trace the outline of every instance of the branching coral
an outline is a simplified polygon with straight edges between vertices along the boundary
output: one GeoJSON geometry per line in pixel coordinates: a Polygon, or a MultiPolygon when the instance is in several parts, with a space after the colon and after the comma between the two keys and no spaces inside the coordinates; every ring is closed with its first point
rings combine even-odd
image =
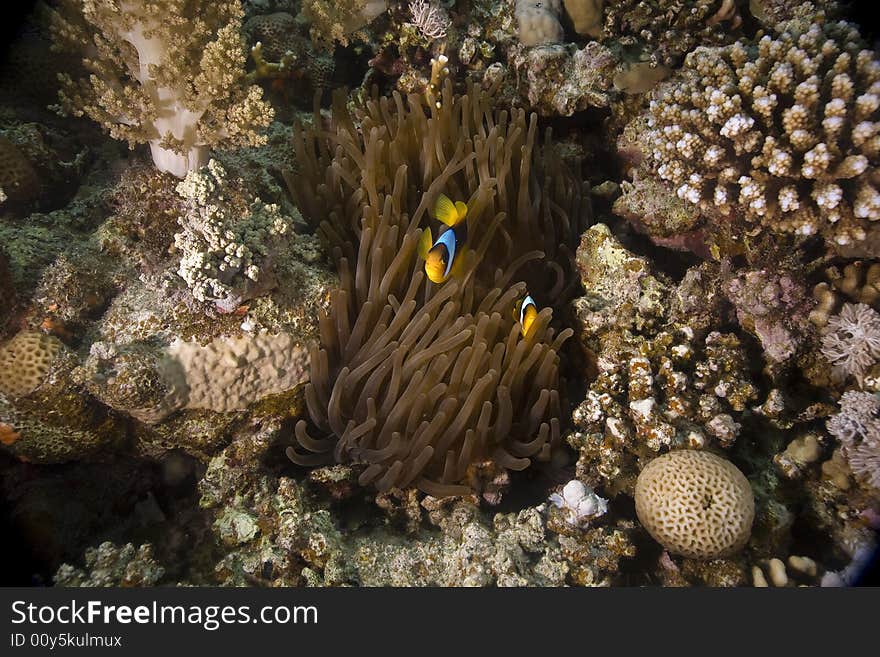
{"type": "Polygon", "coordinates": [[[322,346],[311,352],[311,381],[305,394],[312,421],[323,437],[311,437],[304,421],[296,425],[297,448],[287,452],[295,462],[310,465],[335,460],[364,464],[359,481],[381,489],[414,486],[437,497],[480,491],[480,477],[492,478],[492,470],[523,470],[533,458],[546,459],[560,438],[559,348],[572,332],[551,328],[552,308],[543,308],[525,337],[512,312],[526,288],[540,303],[569,297],[572,248],[589,215],[582,184],[565,169],[551,147],[537,145],[537,118],[520,110],[492,112],[490,94],[470,86],[466,95],[455,97],[447,81],[441,102],[427,107],[422,95],[376,99],[358,107],[361,128],[346,108],[344,95],[336,94],[330,127],[296,135],[295,144],[301,171],[288,182],[306,219],[316,222],[334,248],[343,287],[333,297],[330,316],[321,319],[322,346]],[[427,283],[415,247],[439,193],[468,202],[468,252],[460,275],[439,286],[427,283]]]}
{"type": "Polygon", "coordinates": [[[134,144],[148,142],[157,168],[180,177],[207,163],[209,147],[255,145],[263,142],[257,131],[272,122],[273,109],[263,101],[261,88],[244,84],[246,53],[240,30],[244,11],[237,0],[62,0],[58,11],[52,11],[52,29],[55,45],[83,57],[83,64],[91,75],[80,79],[62,75],[61,106],[75,116],[88,116],[105,128],[112,137],[134,144]]]}
{"type": "Polygon", "coordinates": [[[185,201],[186,213],[178,220],[183,230],[174,236],[175,247],[181,252],[178,274],[185,280],[196,300],[212,303],[222,312],[232,312],[244,301],[270,289],[273,285],[271,264],[274,253],[290,229],[291,219],[281,214],[278,206],[255,199],[247,210],[239,214],[227,198],[229,193],[225,169],[212,159],[204,170],[190,172],[178,186],[178,192],[185,201]]]}
{"type": "Polygon", "coordinates": [[[711,216],[741,215],[746,221],[777,233],[822,234],[831,242],[841,246],[864,238],[871,223],[880,219],[880,193],[878,187],[880,156],[880,65],[874,52],[865,48],[854,27],[845,23],[831,23],[800,30],[794,26],[776,38],[765,36],[754,46],[741,42],[722,49],[700,48],[688,55],[682,75],[666,85],[651,103],[643,139],[650,172],[671,184],[677,195],[711,216]]]}

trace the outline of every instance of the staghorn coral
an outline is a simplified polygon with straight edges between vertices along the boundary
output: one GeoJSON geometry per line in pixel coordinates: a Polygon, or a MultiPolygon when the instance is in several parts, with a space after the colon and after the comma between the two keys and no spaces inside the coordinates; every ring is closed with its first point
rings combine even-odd
{"type": "Polygon", "coordinates": [[[742,42],[720,49],[700,48],[688,55],[683,72],[657,92],[649,108],[647,126],[641,134],[648,172],[671,184],[677,195],[698,207],[712,221],[734,215],[771,233],[822,234],[828,242],[841,247],[865,238],[873,222],[880,218],[880,193],[877,188],[880,141],[877,118],[880,111],[880,65],[874,52],[865,48],[854,26],[840,22],[799,29],[793,26],[776,38],[764,35],[755,46],[742,42]]]}
{"type": "Polygon", "coordinates": [[[874,488],[880,489],[880,398],[875,394],[857,391],[846,391],[841,398],[839,412],[827,421],[828,431],[840,441],[843,455],[853,473],[874,488]]]}
{"type": "Polygon", "coordinates": [[[257,197],[245,212],[227,200],[229,193],[226,172],[218,162],[212,159],[203,170],[191,171],[177,187],[178,194],[185,200],[185,212],[178,220],[183,230],[174,235],[174,244],[180,255],[178,274],[186,283],[196,300],[212,304],[221,312],[232,313],[243,301],[261,295],[275,284],[272,268],[272,261],[293,221],[280,213],[278,205],[264,203],[257,197]]]}
{"type": "Polygon", "coordinates": [[[851,375],[858,381],[860,386],[864,383],[865,376],[880,358],[880,315],[868,305],[846,303],[840,312],[829,319],[825,328],[826,332],[822,339],[821,352],[832,365],[832,377],[838,381],[843,381],[851,375]]]}
{"type": "Polygon", "coordinates": [[[427,107],[422,95],[375,99],[359,107],[360,130],[337,93],[329,130],[301,133],[295,139],[300,171],[288,181],[300,208],[334,247],[343,286],[332,299],[330,315],[321,319],[321,346],[311,352],[311,382],[305,390],[310,416],[321,437],[311,436],[304,421],[296,425],[297,448],[287,452],[296,463],[312,465],[334,460],[364,464],[358,482],[385,490],[413,485],[434,496],[465,494],[480,488],[479,479],[496,477],[490,470],[522,470],[535,458],[546,459],[560,439],[559,348],[572,332],[551,327],[552,308],[543,308],[526,338],[512,315],[513,304],[527,288],[539,300],[564,300],[569,296],[572,246],[589,215],[581,184],[564,167],[550,145],[537,145],[537,118],[522,111],[492,112],[491,95],[470,85],[466,96],[454,96],[448,80],[440,102],[427,107]],[[440,192],[468,202],[469,251],[461,275],[440,286],[427,284],[415,248],[428,211],[440,192]]]}
{"type": "Polygon", "coordinates": [[[156,167],[182,178],[188,172],[207,163],[209,148],[263,143],[257,131],[269,125],[274,115],[271,107],[263,101],[260,87],[244,84],[246,52],[240,30],[244,14],[239,0],[62,0],[57,11],[51,10],[54,45],[82,57],[89,76],[78,79],[62,74],[61,107],[72,116],[89,116],[117,139],[127,141],[130,147],[147,141],[156,167]]]}
{"type": "Polygon", "coordinates": [[[636,511],[640,521],[653,538],[671,552],[695,559],[717,559],[734,554],[744,547],[750,538],[755,509],[754,496],[748,481],[741,471],[729,461],[708,452],[681,450],[668,453],[651,461],[640,473],[635,489],[636,511]]]}

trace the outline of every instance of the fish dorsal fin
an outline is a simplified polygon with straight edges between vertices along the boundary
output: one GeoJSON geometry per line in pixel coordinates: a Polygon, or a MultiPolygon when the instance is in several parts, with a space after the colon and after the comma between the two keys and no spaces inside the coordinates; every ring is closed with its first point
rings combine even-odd
{"type": "Polygon", "coordinates": [[[460,219],[457,207],[447,196],[441,193],[436,200],[434,208],[434,214],[435,218],[450,227],[454,226],[460,219]]]}
{"type": "Polygon", "coordinates": [[[423,260],[427,258],[427,255],[433,245],[433,238],[431,229],[428,227],[422,230],[417,247],[418,254],[423,260]]]}

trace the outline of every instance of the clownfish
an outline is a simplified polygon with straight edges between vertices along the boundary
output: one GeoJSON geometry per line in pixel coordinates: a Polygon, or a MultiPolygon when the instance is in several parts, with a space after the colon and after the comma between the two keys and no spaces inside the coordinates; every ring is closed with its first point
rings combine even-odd
{"type": "Polygon", "coordinates": [[[468,211],[468,205],[460,201],[453,203],[447,196],[440,194],[434,206],[434,217],[448,227],[434,240],[430,227],[425,228],[420,237],[418,248],[419,255],[425,262],[425,271],[428,278],[435,284],[443,283],[458,272],[463,264],[468,232],[466,219],[468,211]]]}
{"type": "Polygon", "coordinates": [[[521,333],[523,337],[527,336],[538,314],[538,309],[536,304],[532,297],[527,294],[524,298],[517,302],[515,306],[513,315],[515,320],[519,322],[521,326],[521,333]]]}

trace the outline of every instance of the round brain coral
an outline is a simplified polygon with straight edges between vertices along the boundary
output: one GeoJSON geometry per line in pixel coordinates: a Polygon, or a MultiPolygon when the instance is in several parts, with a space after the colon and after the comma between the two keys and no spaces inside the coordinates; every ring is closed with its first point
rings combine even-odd
{"type": "Polygon", "coordinates": [[[654,539],[669,551],[686,557],[698,559],[713,559],[732,555],[744,547],[750,536],[755,507],[753,494],[748,481],[741,471],[728,460],[707,452],[688,450],[681,450],[668,453],[651,461],[640,473],[635,488],[636,511],[640,521],[654,539]]]}
{"type": "Polygon", "coordinates": [[[62,344],[56,338],[38,332],[22,331],[0,348],[0,394],[12,397],[20,397],[28,394],[39,386],[48,372],[53,361],[62,348],[62,344]]]}

